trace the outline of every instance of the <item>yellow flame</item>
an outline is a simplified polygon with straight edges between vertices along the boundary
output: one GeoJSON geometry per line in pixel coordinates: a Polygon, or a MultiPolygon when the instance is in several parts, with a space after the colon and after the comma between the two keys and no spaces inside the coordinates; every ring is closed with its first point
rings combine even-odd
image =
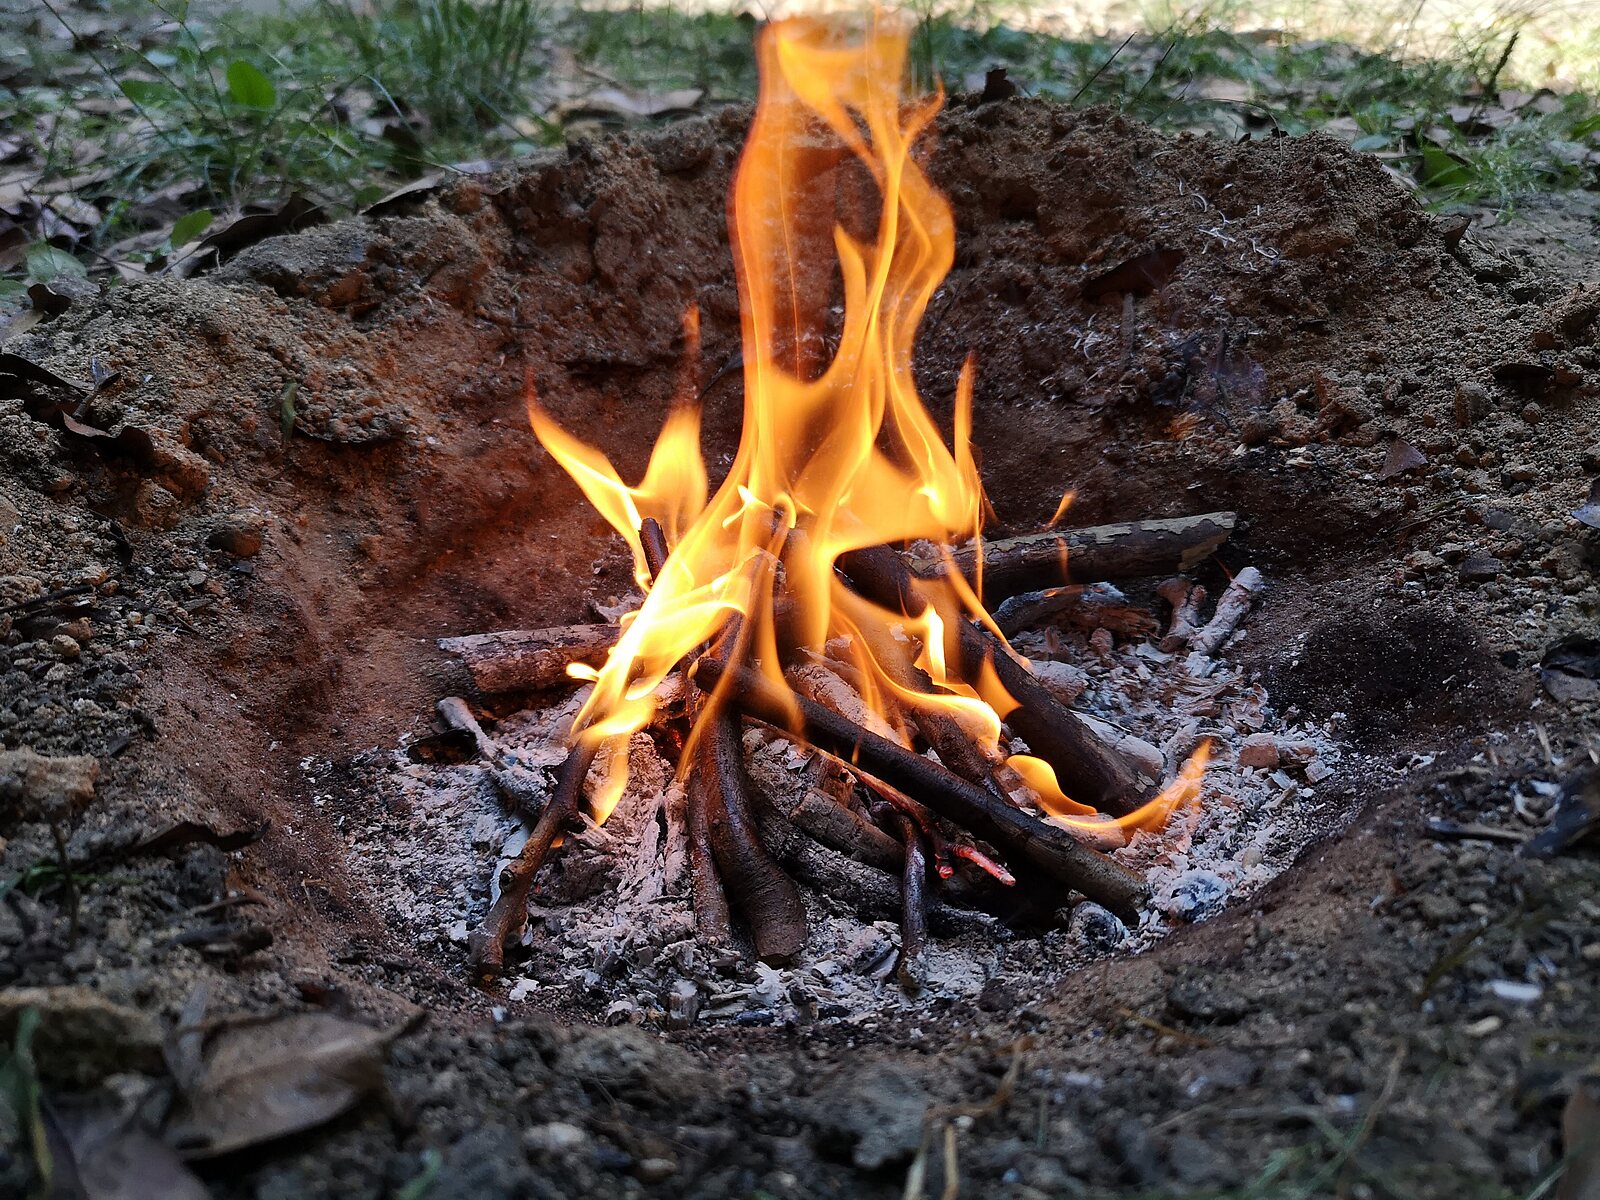
{"type": "MultiPolygon", "coordinates": [[[[529,392],[528,416],[539,439],[631,549],[646,598],[601,669],[580,673],[594,685],[575,722],[576,737],[607,745],[613,765],[594,811],[603,820],[625,787],[626,740],[653,718],[660,683],[737,614],[759,667],[782,684],[770,596],[779,554],[790,637],[813,649],[845,637],[865,701],[897,728],[901,708],[936,704],[952,714],[999,762],[1002,719],[1016,706],[987,663],[975,678],[959,678],[956,621],[993,622],[972,586],[953,569],[942,583],[918,584],[922,610],[910,615],[877,609],[843,587],[834,565],[847,551],[923,539],[946,546],[976,538],[989,511],[971,444],[975,367],[969,356],[956,383],[949,445],[916,391],[912,368],[913,340],[928,303],[953,263],[955,231],[951,207],[932,185],[911,152],[943,103],[940,95],[902,103],[909,27],[875,12],[858,30],[836,19],[794,18],[771,24],[759,36],[760,98],[730,196],[730,232],[739,284],[745,391],[742,436],[734,462],[714,494],[709,491],[692,391],[668,416],[640,484],[628,486],[604,454],[562,430],[529,392]],[[904,626],[905,654],[933,680],[933,696],[898,685],[860,631],[904,626]],[[638,530],[647,516],[660,521],[673,548],[660,577],[650,582],[638,530]],[[872,183],[861,212],[845,206],[861,178],[872,183]]],[[[1009,760],[1068,824],[1084,815],[1026,755],[1009,760]]],[[[1199,785],[1193,758],[1176,784],[1141,812],[1167,812],[1199,785]]],[[[698,345],[698,313],[685,318],[685,345],[692,356],[698,345]]]]}

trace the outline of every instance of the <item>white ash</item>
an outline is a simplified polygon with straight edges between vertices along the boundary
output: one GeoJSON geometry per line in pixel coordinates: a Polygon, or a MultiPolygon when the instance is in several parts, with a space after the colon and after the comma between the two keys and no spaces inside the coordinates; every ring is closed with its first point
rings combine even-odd
{"type": "MultiPolygon", "coordinates": [[[[1280,872],[1331,820],[1315,793],[1335,773],[1340,756],[1334,728],[1294,722],[1272,708],[1268,695],[1230,662],[1227,647],[1249,633],[1235,631],[1214,655],[1158,648],[1159,638],[1120,641],[1103,628],[1091,634],[1052,626],[1019,633],[1012,642],[1080,712],[1123,733],[1147,760],[1159,749],[1167,781],[1202,741],[1211,740],[1212,757],[1197,804],[1174,815],[1165,830],[1105,839],[1115,857],[1150,879],[1153,902],[1132,932],[1095,905],[1079,904],[1066,927],[1040,938],[1014,937],[996,922],[992,934],[929,940],[925,989],[909,996],[894,979],[900,934],[894,921],[866,919],[838,900],[802,889],[811,923],[807,947],[797,966],[775,969],[701,946],[690,903],[683,791],[650,735],[637,734],[628,750],[630,780],[608,821],[573,834],[540,873],[531,898],[525,958],[504,983],[508,1001],[580,1006],[598,1019],[680,1026],[697,1022],[757,1024],[855,1019],[872,1012],[972,1001],[996,975],[1046,984],[1088,957],[1146,948],[1170,928],[1207,918],[1255,892],[1280,872]]],[[[389,928],[421,947],[437,946],[452,963],[464,957],[460,944],[488,908],[498,863],[518,850],[527,830],[505,814],[484,767],[414,764],[401,752],[394,754],[384,781],[342,829],[372,902],[389,928]]],[[[494,742],[552,783],[582,692],[491,724],[494,742]]],[[[810,787],[812,753],[779,738],[750,738],[750,770],[763,787],[810,787]]],[[[610,764],[601,761],[590,776],[591,795],[610,764]]]]}

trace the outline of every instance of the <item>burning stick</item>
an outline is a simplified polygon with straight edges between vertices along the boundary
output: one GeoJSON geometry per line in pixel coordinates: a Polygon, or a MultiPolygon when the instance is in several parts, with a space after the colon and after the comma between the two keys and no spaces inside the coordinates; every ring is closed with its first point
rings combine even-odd
{"type": "MultiPolygon", "coordinates": [[[[1230,536],[1238,519],[1235,513],[1220,512],[1188,517],[1146,520],[1035,534],[984,543],[982,554],[983,593],[989,602],[1065,584],[1165,574],[1191,570],[1217,550],[1230,536]]],[[[979,554],[974,547],[952,553],[951,562],[968,581],[977,579],[979,554]]],[[[951,569],[946,561],[921,559],[910,562],[917,575],[930,579],[945,577],[951,569]]]]}
{"type": "Polygon", "coordinates": [[[916,822],[904,814],[898,814],[897,821],[905,850],[902,880],[902,950],[896,976],[907,991],[918,992],[925,982],[925,952],[927,937],[927,869],[926,854],[916,822]]]}
{"type": "Polygon", "coordinates": [[[479,693],[491,693],[549,688],[572,682],[567,669],[575,663],[597,665],[604,660],[621,633],[615,624],[579,624],[538,629],[507,631],[440,639],[437,643],[441,649],[461,656],[479,693]]]}
{"type": "Polygon", "coordinates": [[[527,899],[533,879],[558,837],[579,819],[584,784],[599,747],[590,739],[582,738],[570,749],[558,775],[556,790],[517,858],[505,867],[501,876],[501,893],[477,929],[468,937],[469,961],[479,978],[493,978],[503,971],[505,943],[521,935],[527,920],[527,899]]]}
{"type": "Polygon", "coordinates": [[[790,727],[790,713],[798,709],[803,728],[790,732],[917,798],[948,820],[1121,915],[1134,917],[1147,893],[1143,881],[1118,863],[1080,844],[1065,831],[1018,810],[931,761],[854,725],[805,697],[789,697],[759,673],[746,668],[733,668],[706,656],[691,671],[697,685],[708,689],[727,679],[729,702],[747,715],[784,731],[790,727]]]}
{"type": "Polygon", "coordinates": [[[653,518],[646,517],[642,520],[640,531],[640,540],[651,579],[658,579],[669,556],[669,549],[665,534],[659,523],[653,518]]]}
{"type": "Polygon", "coordinates": [[[1246,567],[1238,573],[1220,598],[1211,620],[1193,636],[1190,643],[1192,650],[1207,655],[1214,654],[1237,628],[1257,596],[1265,589],[1265,582],[1260,572],[1254,567],[1246,567]]]}
{"type": "MultiPolygon", "coordinates": [[[[1148,786],[1131,762],[1107,745],[1077,714],[1059,702],[997,638],[969,622],[955,610],[944,614],[946,634],[957,637],[956,657],[962,677],[976,680],[987,667],[1019,707],[1004,718],[1035,754],[1051,765],[1064,792],[1082,802],[1119,816],[1135,809],[1148,786]]],[[[880,605],[915,614],[926,606],[902,557],[886,546],[855,551],[840,558],[841,569],[862,593],[880,605]]]]}

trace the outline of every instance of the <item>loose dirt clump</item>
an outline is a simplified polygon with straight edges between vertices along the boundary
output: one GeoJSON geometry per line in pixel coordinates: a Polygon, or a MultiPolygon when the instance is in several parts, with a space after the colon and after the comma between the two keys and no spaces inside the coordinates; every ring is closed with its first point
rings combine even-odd
{"type": "MultiPolygon", "coordinates": [[[[670,401],[692,377],[704,396],[708,462],[725,470],[739,423],[738,312],[724,221],[726,189],[749,114],[740,108],[644,137],[581,144],[348,221],[250,247],[210,276],[137,282],[72,308],[4,348],[59,378],[0,373],[0,747],[98,758],[97,798],[44,819],[0,790],[5,879],[25,878],[0,899],[0,988],[68,987],[171,1025],[201,983],[214,1011],[325,1007],[382,1023],[428,1013],[389,1053],[390,1106],[367,1102],[326,1128],[199,1168],[218,1195],[378,1197],[435,1168],[430,1195],[901,1195],[913,1159],[937,1195],[949,1143],[969,1194],[1032,1197],[1108,1188],[1180,1193],[1247,1184],[1267,1167],[1418,1196],[1527,1193],[1557,1162],[1560,1107],[1596,1047],[1600,872],[1591,849],[1541,861],[1516,856],[1514,842],[1542,824],[1559,786],[1594,753],[1596,690],[1543,691],[1537,665],[1557,638],[1591,629],[1600,605],[1595,534],[1572,517],[1600,467],[1600,309],[1580,263],[1539,271],[1427,211],[1377,163],[1318,135],[1239,144],[1161,135],[1105,111],[955,98],[923,152],[956,211],[959,257],[918,338],[919,387],[937,409],[970,351],[978,364],[975,442],[1002,523],[1035,528],[1072,487],[1071,523],[1237,510],[1242,529],[1197,577],[1215,596],[1242,565],[1259,566],[1272,589],[1227,658],[1241,693],[1260,687],[1271,729],[1312,731],[1330,745],[1309,848],[1282,877],[1219,916],[1197,911],[1144,953],[1098,948],[1053,974],[1049,947],[1013,948],[976,989],[829,1022],[790,1002],[770,1023],[596,1028],[564,989],[470,988],[459,943],[424,932],[475,895],[434,895],[419,836],[481,862],[503,829],[442,807],[392,806],[393,751],[425,732],[434,701],[468,686],[435,637],[586,619],[630,590],[631,564],[526,428],[524,389],[636,477],[670,401]],[[683,364],[682,314],[701,311],[702,354],[683,364]],[[1463,841],[1439,821],[1512,839],[1463,841]],[[391,898],[410,888],[415,911],[395,921],[391,898]]],[[[1140,638],[1112,645],[1131,672],[1140,638]]],[[[860,188],[842,166],[818,186],[860,188]]]]}

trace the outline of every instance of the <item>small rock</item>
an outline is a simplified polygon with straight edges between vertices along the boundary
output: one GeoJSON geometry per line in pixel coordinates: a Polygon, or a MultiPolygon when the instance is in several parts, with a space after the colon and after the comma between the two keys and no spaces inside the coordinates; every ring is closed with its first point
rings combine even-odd
{"type": "Polygon", "coordinates": [[[1505,569],[1502,561],[1484,551],[1479,550],[1471,553],[1463,561],[1459,569],[1460,580],[1465,583],[1480,583],[1492,581],[1505,569]]]}
{"type": "Polygon", "coordinates": [[[1314,784],[1323,781],[1333,774],[1333,769],[1320,759],[1315,759],[1306,765],[1304,773],[1307,781],[1314,784]]]}
{"type": "Polygon", "coordinates": [[[1126,939],[1128,931],[1121,921],[1108,910],[1093,902],[1085,901],[1073,908],[1068,923],[1068,935],[1089,950],[1098,951],[1107,951],[1115,948],[1126,939]]]}
{"type": "Polygon", "coordinates": [[[1503,476],[1507,482],[1516,483],[1532,482],[1538,475],[1537,469],[1531,464],[1523,462],[1507,464],[1503,471],[1503,476]]]}
{"type": "Polygon", "coordinates": [[[140,483],[134,495],[132,516],[135,524],[142,528],[160,530],[171,529],[179,519],[181,503],[177,496],[153,480],[146,479],[140,483]]]}
{"type": "Polygon", "coordinates": [[[10,815],[22,820],[48,816],[61,817],[82,809],[93,797],[99,769],[95,759],[88,756],[46,757],[28,749],[0,750],[0,820],[10,815]]]}
{"type": "Polygon", "coordinates": [[[1178,919],[1191,922],[1201,921],[1221,910],[1226,899],[1228,886],[1215,872],[1196,869],[1185,872],[1177,878],[1171,894],[1163,906],[1168,913],[1178,919]]]}
{"type": "Polygon", "coordinates": [[[1271,734],[1257,733],[1246,737],[1240,745],[1237,755],[1238,764],[1243,767],[1271,770],[1277,768],[1280,762],[1280,751],[1275,737],[1271,734]]]}
{"type": "Polygon", "coordinates": [[[590,1136],[584,1129],[566,1122],[552,1122],[530,1127],[522,1136],[522,1144],[525,1152],[534,1157],[558,1157],[572,1154],[584,1148],[591,1140],[590,1136]]]}
{"type": "Polygon", "coordinates": [[[226,517],[216,522],[207,538],[207,543],[210,547],[238,558],[252,558],[259,554],[263,545],[264,522],[258,517],[241,514],[226,517]]]}
{"type": "Polygon", "coordinates": [[[1457,388],[1454,400],[1454,412],[1456,424],[1463,428],[1470,426],[1489,412],[1491,405],[1491,400],[1488,390],[1484,385],[1474,382],[1461,383],[1457,388]]]}
{"type": "Polygon", "coordinates": [[[60,659],[69,661],[77,659],[81,652],[81,645],[73,638],[65,634],[58,634],[51,638],[50,644],[53,651],[60,659]]]}
{"type": "Polygon", "coordinates": [[[673,1159],[661,1157],[650,1157],[639,1161],[634,1170],[635,1177],[647,1185],[662,1183],[677,1173],[677,1164],[673,1159]]]}

